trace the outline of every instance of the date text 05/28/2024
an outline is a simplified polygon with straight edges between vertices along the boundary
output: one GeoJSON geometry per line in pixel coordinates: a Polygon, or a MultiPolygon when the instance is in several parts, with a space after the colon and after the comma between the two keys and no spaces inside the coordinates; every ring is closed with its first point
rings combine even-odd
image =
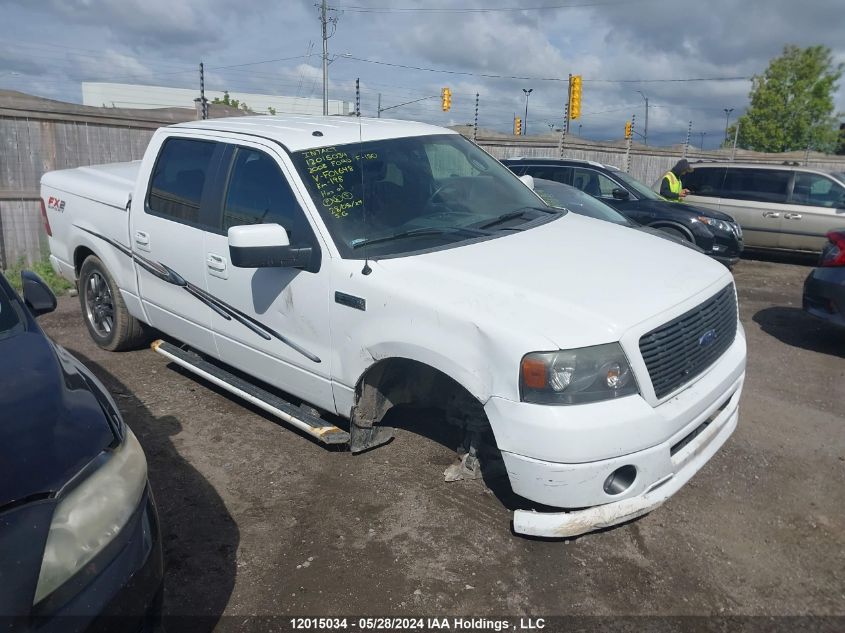
{"type": "Polygon", "coordinates": [[[454,630],[467,632],[482,631],[534,630],[545,629],[545,620],[541,618],[519,618],[515,621],[500,619],[448,617],[414,618],[369,617],[365,618],[315,618],[299,617],[289,619],[292,630],[311,630],[322,631],[354,629],[392,631],[404,630],[415,631],[454,630]]]}

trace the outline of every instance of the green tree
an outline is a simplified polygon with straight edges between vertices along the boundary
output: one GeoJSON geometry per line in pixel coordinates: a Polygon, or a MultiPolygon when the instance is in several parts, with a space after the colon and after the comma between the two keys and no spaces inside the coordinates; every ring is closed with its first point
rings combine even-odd
{"type": "MultiPolygon", "coordinates": [[[[808,145],[817,151],[832,152],[838,141],[837,121],[834,115],[834,94],[843,71],[843,64],[834,64],[830,49],[824,46],[813,46],[805,48],[786,46],[782,55],[771,60],[763,75],[753,77],[749,109],[738,119],[739,131],[738,144],[741,148],[767,152],[784,152],[805,149],[808,145]]],[[[736,126],[730,126],[728,138],[733,139],[736,126]]]]}
{"type": "Polygon", "coordinates": [[[239,109],[245,112],[252,112],[245,102],[241,102],[240,100],[231,98],[228,91],[224,91],[224,95],[222,98],[216,97],[212,100],[212,104],[224,105],[239,109]]]}

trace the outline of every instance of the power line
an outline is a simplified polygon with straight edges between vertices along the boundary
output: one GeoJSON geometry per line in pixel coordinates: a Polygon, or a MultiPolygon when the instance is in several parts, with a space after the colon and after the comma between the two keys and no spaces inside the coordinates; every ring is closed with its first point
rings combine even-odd
{"type": "MultiPolygon", "coordinates": [[[[351,59],[360,62],[421,71],[453,75],[471,76],[498,79],[556,82],[568,82],[568,77],[541,77],[506,75],[487,73],[479,73],[467,71],[459,71],[416,66],[362,58],[351,55],[344,55],[343,59],[351,59]]],[[[583,79],[584,82],[603,83],[652,83],[687,82],[726,81],[747,80],[751,77],[711,77],[709,78],[673,78],[651,79],[583,79]]]]}
{"type": "Polygon", "coordinates": [[[615,5],[630,5],[635,0],[609,0],[602,2],[586,2],[574,4],[568,4],[520,7],[486,7],[464,8],[428,7],[389,7],[347,6],[337,7],[338,10],[360,13],[408,13],[412,12],[427,13],[479,13],[536,11],[557,10],[615,5]]]}

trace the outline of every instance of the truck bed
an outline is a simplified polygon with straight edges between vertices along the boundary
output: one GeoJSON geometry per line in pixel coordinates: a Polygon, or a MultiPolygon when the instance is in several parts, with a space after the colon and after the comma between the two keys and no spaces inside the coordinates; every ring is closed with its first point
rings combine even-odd
{"type": "Polygon", "coordinates": [[[130,194],[134,188],[140,167],[140,161],[125,162],[83,167],[50,172],[42,178],[42,184],[58,190],[121,209],[125,209],[130,194]]]}

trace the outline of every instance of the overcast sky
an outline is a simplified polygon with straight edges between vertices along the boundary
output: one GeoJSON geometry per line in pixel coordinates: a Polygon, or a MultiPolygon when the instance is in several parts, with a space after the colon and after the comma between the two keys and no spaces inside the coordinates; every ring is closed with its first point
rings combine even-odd
{"type": "MultiPolygon", "coordinates": [[[[330,67],[330,97],[354,100],[354,80],[361,78],[363,115],[375,115],[379,92],[384,107],[453,89],[453,109],[441,113],[439,98],[392,110],[384,116],[423,120],[444,125],[466,123],[473,120],[475,92],[480,93],[480,126],[509,131],[514,113],[524,113],[523,88],[532,88],[528,118],[529,134],[561,122],[567,82],[546,80],[579,73],[584,77],[582,119],[572,123],[585,137],[602,140],[621,138],[625,122],[634,112],[641,132],[645,105],[639,90],[649,97],[649,140],[656,145],[683,142],[689,120],[693,120],[693,144],[715,145],[724,137],[725,108],[733,108],[732,121],[747,106],[750,81],[652,82],[634,80],[747,77],[764,70],[770,58],[779,54],[786,44],[830,46],[838,62],[845,62],[845,35],[841,0],[711,0],[707,1],[613,0],[343,0],[333,0],[336,32],[329,41],[330,55],[341,55],[330,67]],[[377,64],[373,61],[473,74],[444,74],[377,64]],[[481,74],[526,77],[533,79],[490,78],[481,74]],[[535,7],[570,5],[541,11],[535,7]],[[486,9],[524,7],[521,11],[486,9]]],[[[208,88],[319,97],[321,93],[320,26],[313,0],[0,0],[0,86],[62,100],[81,102],[80,81],[110,81],[198,88],[197,63],[206,62],[208,88]]],[[[837,110],[845,112],[845,89],[840,88],[836,98],[837,110]]]]}

